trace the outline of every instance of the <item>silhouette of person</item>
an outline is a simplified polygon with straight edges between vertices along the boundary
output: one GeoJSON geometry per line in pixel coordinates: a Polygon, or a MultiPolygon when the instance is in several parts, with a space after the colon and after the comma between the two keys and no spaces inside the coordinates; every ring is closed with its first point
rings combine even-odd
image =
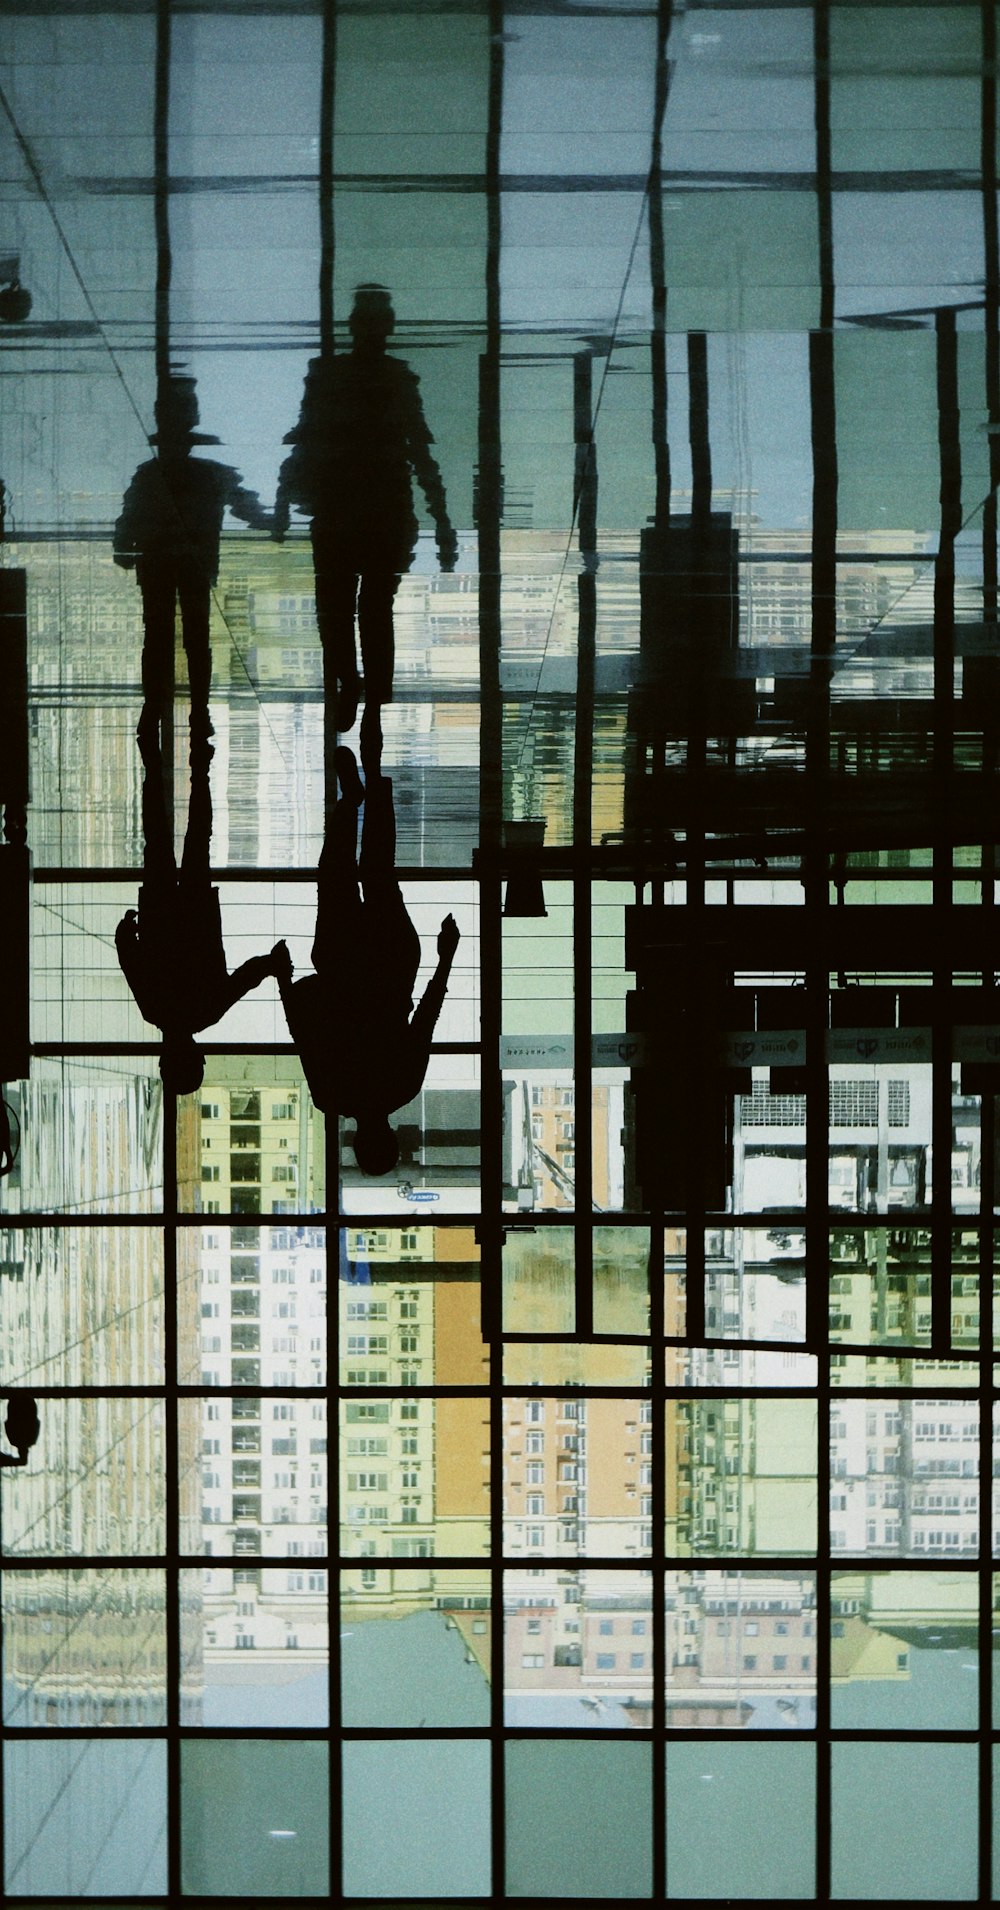
{"type": "Polygon", "coordinates": [[[367,783],[362,784],[354,754],[343,746],[335,752],[341,794],[319,865],[316,929],[311,955],[315,972],[293,983],[290,957],[284,942],[276,950],[279,986],[288,1024],[316,1106],[325,1113],[342,1112],[356,1119],[353,1147],[358,1166],[370,1176],[391,1172],[399,1157],[398,1141],[387,1117],[417,1096],[425,1078],[433,1033],[445,995],[460,932],[451,914],[443,920],[437,940],[438,965],[416,1009],[411,995],[421,956],[420,937],[408,915],[395,873],[395,822],[391,780],[381,776],[377,758],[367,769],[367,783]],[[357,856],[358,810],[364,805],[360,860],[357,856]]]}
{"type": "Polygon", "coordinates": [[[278,948],[251,958],[230,974],[224,950],[218,889],[210,881],[210,850],[212,823],[209,763],[214,750],[205,738],[192,744],[189,810],[180,871],[175,864],[171,823],[164,795],[159,750],[146,744],[143,749],[145,771],[142,795],[144,842],[143,880],[136,909],[128,910],[116,929],[117,958],[142,1016],[162,1031],[160,1072],[166,1091],[179,1095],[197,1091],[204,1074],[204,1057],[193,1036],[218,1022],[230,1007],[271,974],[277,974],[278,948]]]}
{"type": "Polygon", "coordinates": [[[194,447],[220,441],[195,430],[199,417],[194,378],[174,373],[162,383],[155,406],[157,429],[150,439],[159,454],[138,467],[128,487],[114,533],[114,559],[122,568],[134,568],[142,596],[144,635],[142,658],[143,708],[138,732],[144,744],[154,743],[173,696],[175,601],[180,603],[183,640],[189,668],[192,734],[210,735],[209,696],[211,683],[210,614],[211,595],[218,576],[221,531],[225,509],[256,529],[269,530],[273,521],[255,493],[245,488],[239,474],[228,465],[191,456],[194,447]]]}
{"type": "Polygon", "coordinates": [[[8,1405],[4,1428],[5,1434],[17,1457],[0,1452],[0,1467],[22,1467],[27,1465],[29,1451],[37,1442],[40,1430],[40,1423],[35,1396],[20,1389],[8,1393],[8,1405]]]}
{"type": "Polygon", "coordinates": [[[328,683],[334,675],[339,685],[337,728],[345,732],[354,726],[360,690],[355,628],[357,618],[369,732],[378,733],[378,707],[391,701],[394,663],[393,603],[402,575],[412,563],[418,533],[411,479],[416,476],[434,521],[441,568],[454,570],[458,542],[447,512],[444,488],[421,403],[418,379],[406,363],[385,351],[396,317],[386,288],[365,283],[357,288],[349,323],[353,343],[348,353],[317,357],[309,364],[298,423],[284,441],[294,446],[279,475],[273,535],[280,541],[286,531],[292,504],[309,517],[315,569],[316,612],[328,683]]]}
{"type": "Polygon", "coordinates": [[[13,1170],[17,1155],[17,1148],[12,1135],[8,1108],[3,1096],[4,1083],[0,1082],[0,1177],[6,1176],[13,1170]]]}

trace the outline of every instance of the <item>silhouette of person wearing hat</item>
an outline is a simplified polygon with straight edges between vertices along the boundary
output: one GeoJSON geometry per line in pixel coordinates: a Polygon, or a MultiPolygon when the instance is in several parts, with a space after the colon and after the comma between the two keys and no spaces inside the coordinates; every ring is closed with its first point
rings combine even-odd
{"type": "Polygon", "coordinates": [[[128,910],[118,925],[115,939],[119,963],[143,1018],[163,1031],[160,1071],[166,1091],[178,1095],[195,1092],[203,1081],[204,1057],[193,1036],[218,1022],[231,1006],[278,968],[278,944],[270,953],[252,957],[230,974],[225,957],[218,890],[210,881],[212,809],[209,775],[212,746],[205,738],[193,739],[191,749],[191,789],[181,868],[176,867],[171,820],[165,802],[160,749],[146,738],[139,740],[145,768],[142,795],[144,843],[143,880],[136,909],[128,910]]]}
{"type": "Polygon", "coordinates": [[[400,1146],[387,1117],[418,1095],[426,1075],[434,1029],[444,1000],[460,933],[451,914],[444,918],[437,939],[438,965],[416,1009],[411,996],[421,957],[420,937],[407,912],[394,869],[396,833],[391,780],[380,775],[377,756],[367,769],[367,784],[362,783],[353,752],[342,746],[335,754],[341,794],[319,865],[316,929],[311,955],[315,973],[294,982],[288,949],[282,941],[272,953],[286,1018],[316,1106],[326,1113],[342,1112],[356,1119],[353,1147],[358,1166],[371,1176],[390,1172],[398,1160],[400,1146]],[[365,806],[360,859],[357,855],[358,811],[365,806]]]}
{"type": "Polygon", "coordinates": [[[175,604],[179,600],[183,640],[189,668],[192,734],[210,735],[209,703],[211,664],[209,626],[211,595],[218,576],[221,529],[226,509],[255,529],[270,530],[272,521],[256,494],[244,487],[239,474],[226,464],[191,456],[194,447],[219,443],[218,439],[196,431],[199,417],[194,378],[173,373],[161,385],[155,406],[157,429],[150,439],[159,454],[138,467],[129,485],[114,532],[114,559],[123,568],[134,568],[142,596],[144,639],[142,658],[143,707],[138,733],[145,744],[155,744],[173,694],[175,604]]]}
{"type": "Polygon", "coordinates": [[[360,690],[355,628],[357,619],[370,746],[378,747],[380,705],[391,701],[394,663],[393,601],[403,573],[409,569],[416,547],[418,524],[413,504],[412,477],[420,484],[434,522],[441,569],[454,570],[458,543],[447,512],[444,488],[422,407],[418,378],[404,361],[387,355],[386,344],[396,322],[390,296],[382,285],[359,285],[349,321],[353,344],[350,352],[316,358],[309,364],[298,423],[285,439],[293,448],[280,473],[272,534],[281,541],[293,504],[309,518],[314,559],[317,621],[324,654],[328,693],[335,675],[339,686],[337,728],[343,732],[354,727],[360,690]]]}

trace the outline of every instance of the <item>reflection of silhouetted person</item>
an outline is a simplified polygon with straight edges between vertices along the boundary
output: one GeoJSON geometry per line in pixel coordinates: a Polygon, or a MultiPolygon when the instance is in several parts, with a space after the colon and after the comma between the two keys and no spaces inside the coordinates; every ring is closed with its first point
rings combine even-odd
{"type": "Polygon", "coordinates": [[[285,440],[294,446],[280,473],[273,534],[283,536],[292,504],[309,516],[314,557],[317,619],[328,675],[335,675],[340,685],[338,729],[353,728],[360,686],[355,639],[356,612],[370,728],[378,725],[378,706],[391,700],[394,659],[393,600],[402,575],[412,563],[418,532],[410,476],[416,476],[433,517],[442,569],[454,569],[458,544],[449,519],[440,471],[429,449],[433,441],[424,417],[417,377],[406,363],[387,354],[385,344],[396,323],[391,301],[383,286],[359,285],[349,322],[353,342],[351,352],[313,359],[308,369],[299,420],[285,440]]]}
{"type": "Polygon", "coordinates": [[[143,790],[144,866],[137,910],[129,910],[116,928],[116,945],[119,962],[142,1016],[163,1031],[160,1074],[169,1093],[194,1093],[203,1079],[204,1056],[193,1040],[194,1034],[216,1024],[232,1005],[277,969],[277,950],[249,959],[230,975],[223,944],[218,890],[209,881],[212,813],[209,779],[210,744],[202,740],[192,748],[192,778],[187,827],[180,871],[176,867],[170,821],[164,798],[158,751],[147,748],[143,790]]]}
{"type": "Polygon", "coordinates": [[[280,943],[278,979],[290,1031],[317,1107],[328,1113],[339,1111],[355,1117],[354,1151],[359,1166],[368,1174],[389,1173],[398,1160],[398,1143],[387,1116],[419,1094],[427,1070],[433,1033],[445,995],[460,932],[450,914],[440,925],[437,968],[416,1009],[411,996],[421,956],[420,938],[406,911],[394,869],[395,827],[391,781],[378,775],[376,761],[363,787],[352,752],[337,750],[337,769],[342,791],[319,865],[317,920],[312,959],[316,973],[294,983],[287,949],[280,943]],[[361,804],[365,804],[360,860],[357,856],[357,820],[361,804]]]}
{"type": "Polygon", "coordinates": [[[160,721],[170,707],[173,687],[175,600],[179,600],[184,644],[190,677],[192,732],[210,734],[208,709],[211,675],[209,623],[211,595],[218,573],[221,532],[225,509],[257,529],[270,529],[272,519],[230,466],[190,455],[195,446],[219,442],[196,431],[198,412],[194,378],[173,374],[161,388],[155,407],[158,428],[149,441],[158,446],[158,456],[139,466],[130,482],[114,532],[114,560],[124,568],[135,568],[142,596],[144,639],[142,658],[143,708],[139,731],[145,742],[156,742],[160,721]]]}
{"type": "Polygon", "coordinates": [[[11,1131],[9,1115],[6,1103],[3,1098],[3,1083],[0,1083],[0,1178],[12,1172],[16,1156],[15,1147],[11,1131]]]}

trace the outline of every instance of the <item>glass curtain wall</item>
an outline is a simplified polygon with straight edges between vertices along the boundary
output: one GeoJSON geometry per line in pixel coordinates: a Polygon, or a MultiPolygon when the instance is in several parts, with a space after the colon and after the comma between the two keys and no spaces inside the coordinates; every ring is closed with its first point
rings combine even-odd
{"type": "Polygon", "coordinates": [[[993,1900],[994,1354],[1000,998],[996,985],[1000,379],[995,8],[985,5],[456,4],[9,4],[0,18],[0,890],[3,894],[0,1175],[0,1392],[13,1401],[0,1490],[0,1894],[15,1901],[861,1899],[993,1900]],[[325,904],[355,781],[344,748],[361,757],[366,828],[389,778],[398,911],[365,972],[352,881],[325,904]],[[380,979],[406,936],[413,998],[438,1007],[422,1071],[398,1068],[392,1167],[365,1173],[345,1079],[358,1046],[362,1104],[412,1039],[380,979]],[[330,564],[352,513],[383,529],[413,479],[412,548],[390,561],[394,666],[375,755],[376,655],[364,563],[330,564]],[[161,1008],[215,983],[198,1086],[161,1061],[170,1038],[135,964],[166,869],[173,903],[156,917],[161,1008]],[[168,576],[194,470],[213,494],[219,546],[196,520],[202,594],[168,576]],[[345,567],[357,588],[366,700],[356,729],[341,641],[345,567]],[[376,319],[400,396],[371,409],[358,365],[376,319]],[[147,468],[165,485],[153,530],[135,518],[147,468]],[[306,469],[310,405],[324,401],[319,467],[306,469]],[[38,1440],[18,1446],[27,1395],[37,1403],[38,1440]],[[349,457],[332,431],[361,416],[349,457]]]}

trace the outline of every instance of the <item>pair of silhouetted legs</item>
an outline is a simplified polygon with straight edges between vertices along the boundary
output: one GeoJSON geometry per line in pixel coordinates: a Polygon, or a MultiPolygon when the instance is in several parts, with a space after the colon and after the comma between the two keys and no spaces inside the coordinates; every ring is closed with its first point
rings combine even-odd
{"type": "MultiPolygon", "coordinates": [[[[174,848],[173,818],[167,804],[159,748],[139,738],[145,771],[142,788],[143,878],[146,884],[173,884],[178,874],[174,848]]],[[[209,883],[213,816],[209,769],[213,751],[206,739],[198,739],[191,746],[191,780],[187,821],[180,868],[181,881],[185,884],[209,883]]]]}
{"type": "Polygon", "coordinates": [[[331,562],[322,540],[313,537],[317,622],[324,654],[324,688],[328,710],[333,707],[334,679],[337,687],[337,729],[343,731],[353,728],[360,694],[360,678],[357,650],[360,643],[361,671],[364,675],[366,714],[391,701],[394,666],[393,602],[401,580],[399,573],[375,567],[359,570],[340,562],[331,562]]]}
{"type": "Polygon", "coordinates": [[[136,566],[142,598],[144,637],[142,656],[143,707],[139,727],[140,741],[147,747],[157,745],[161,724],[172,707],[174,687],[175,604],[180,603],[183,642],[188,664],[191,705],[190,723],[192,735],[211,735],[209,704],[212,666],[210,640],[211,583],[194,568],[142,558],[136,566]]]}
{"type": "Polygon", "coordinates": [[[357,1012],[356,990],[364,989],[367,1002],[375,1002],[388,1021],[401,1014],[404,1023],[410,1012],[412,981],[420,960],[420,940],[406,909],[395,872],[396,830],[391,779],[380,776],[377,753],[367,763],[367,781],[363,785],[352,751],[340,747],[335,754],[341,793],[320,859],[315,937],[311,953],[313,967],[343,999],[343,1013],[357,1012]],[[358,855],[358,814],[363,804],[364,814],[358,855]]]}

